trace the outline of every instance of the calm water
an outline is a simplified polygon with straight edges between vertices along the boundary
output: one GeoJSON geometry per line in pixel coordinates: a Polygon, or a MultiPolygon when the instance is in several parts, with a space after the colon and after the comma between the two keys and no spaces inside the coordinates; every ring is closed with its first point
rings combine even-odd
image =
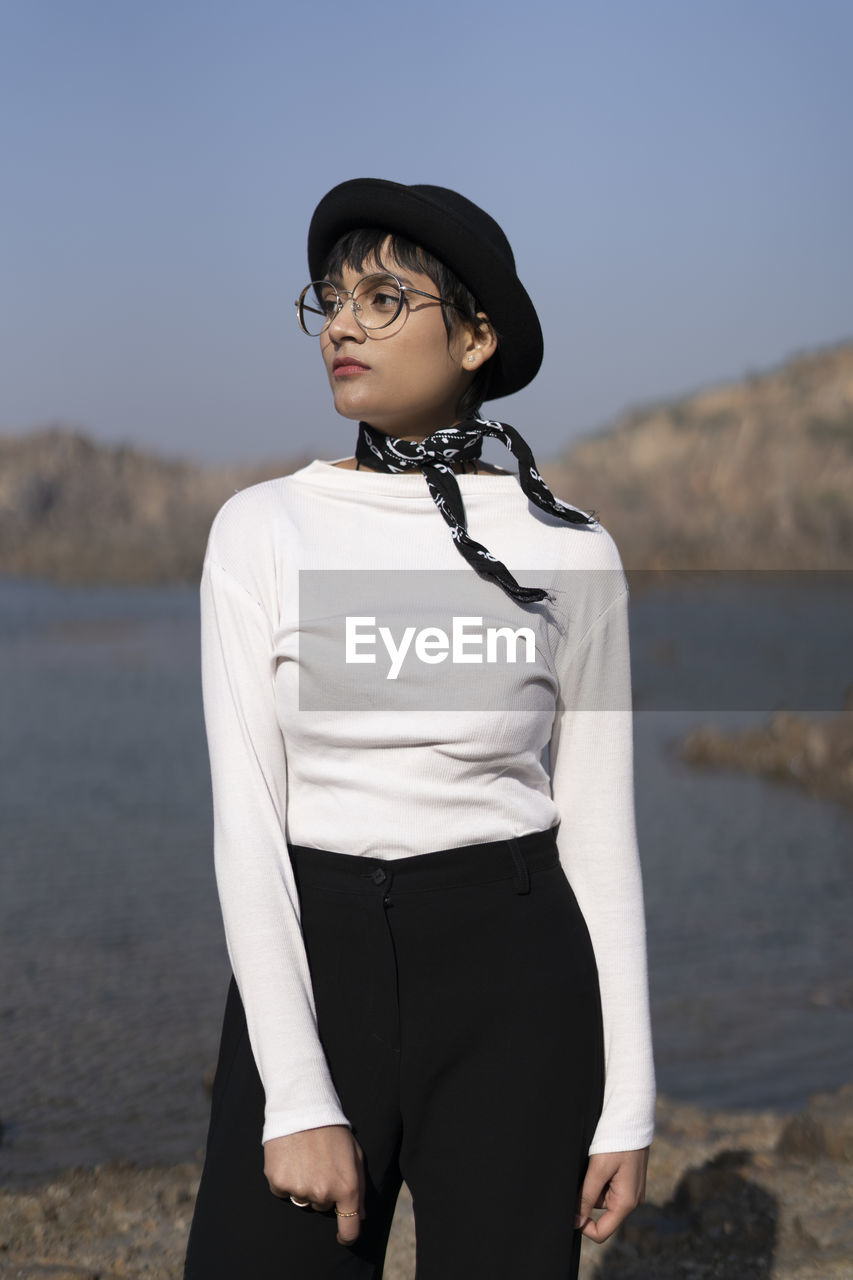
{"type": "MultiPolygon", "coordinates": [[[[37,583],[0,581],[0,858],[0,1179],[18,1182],[72,1164],[125,1158],[143,1161],[189,1159],[203,1146],[208,1106],[201,1076],[214,1062],[228,970],[213,880],[209,789],[198,674],[197,589],[64,589],[37,583]]],[[[632,628],[635,655],[637,815],[646,889],[656,1057],[660,1090],[709,1105],[796,1107],[813,1091],[853,1079],[853,813],[753,778],[693,772],[678,762],[672,744],[698,720],[734,725],[759,721],[781,687],[796,688],[800,707],[836,708],[853,673],[850,592],[841,580],[815,587],[795,618],[782,595],[757,615],[751,585],[720,581],[715,610],[726,637],[746,637],[735,682],[718,673],[694,704],[716,712],[690,711],[690,686],[726,647],[709,636],[708,603],[690,610],[680,589],[634,599],[632,628]],[[761,714],[743,708],[753,687],[761,714]]]]}

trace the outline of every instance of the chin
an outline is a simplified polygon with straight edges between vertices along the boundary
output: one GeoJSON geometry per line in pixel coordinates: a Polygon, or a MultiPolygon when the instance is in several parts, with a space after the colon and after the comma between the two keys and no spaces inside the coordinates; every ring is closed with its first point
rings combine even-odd
{"type": "Polygon", "coordinates": [[[366,407],[360,407],[353,404],[352,400],[348,397],[341,397],[335,394],[334,399],[334,408],[339,415],[347,419],[354,421],[359,421],[370,410],[366,407]]]}
{"type": "Polygon", "coordinates": [[[333,386],[333,394],[335,409],[341,416],[356,421],[370,417],[371,412],[376,411],[376,406],[371,400],[370,396],[360,393],[358,388],[343,386],[333,386]]]}

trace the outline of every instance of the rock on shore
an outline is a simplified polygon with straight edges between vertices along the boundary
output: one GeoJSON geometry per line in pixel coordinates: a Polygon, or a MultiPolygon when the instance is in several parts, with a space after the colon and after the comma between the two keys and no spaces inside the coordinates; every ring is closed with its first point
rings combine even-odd
{"type": "Polygon", "coordinates": [[[698,727],[686,736],[680,747],[681,758],[690,765],[742,770],[800,786],[813,795],[834,800],[853,806],[853,694],[849,694],[843,711],[833,718],[816,720],[788,711],[775,712],[764,726],[727,734],[712,726],[698,727]]]}
{"type": "MultiPolygon", "coordinates": [[[[849,1280],[853,1273],[853,1083],[834,1094],[818,1095],[800,1115],[710,1112],[662,1098],[658,1102],[657,1132],[651,1155],[646,1200],[603,1247],[584,1242],[581,1280],[849,1280]]],[[[0,1274],[27,1280],[50,1276],[57,1280],[175,1280],[179,1275],[200,1169],[192,1163],[170,1167],[139,1169],[125,1163],[68,1172],[41,1186],[0,1192],[0,1274]]],[[[414,1227],[410,1200],[405,1189],[398,1206],[385,1273],[386,1280],[410,1280],[413,1275],[414,1227]]]]}

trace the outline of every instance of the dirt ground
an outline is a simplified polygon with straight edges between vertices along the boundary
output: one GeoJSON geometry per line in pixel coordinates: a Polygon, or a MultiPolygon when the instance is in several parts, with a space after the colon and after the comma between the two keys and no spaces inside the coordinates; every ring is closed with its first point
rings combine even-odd
{"type": "MultiPolygon", "coordinates": [[[[853,1276],[853,1084],[836,1093],[815,1097],[801,1115],[707,1112],[660,1098],[646,1200],[603,1247],[584,1242],[581,1280],[851,1280],[853,1276]]],[[[73,1169],[40,1186],[0,1191],[0,1277],[18,1280],[180,1280],[184,1247],[200,1171],[196,1164],[146,1168],[115,1164],[91,1169],[73,1169]]],[[[414,1272],[414,1220],[405,1188],[398,1205],[384,1280],[412,1280],[414,1272]]]]}

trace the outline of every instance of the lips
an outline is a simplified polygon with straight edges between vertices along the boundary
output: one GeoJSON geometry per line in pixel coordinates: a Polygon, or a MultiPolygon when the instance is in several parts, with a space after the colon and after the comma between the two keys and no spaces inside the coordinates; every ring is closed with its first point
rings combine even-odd
{"type": "Polygon", "coordinates": [[[369,366],[352,358],[340,358],[335,360],[332,367],[334,375],[343,377],[357,375],[361,373],[369,371],[369,366]]]}

